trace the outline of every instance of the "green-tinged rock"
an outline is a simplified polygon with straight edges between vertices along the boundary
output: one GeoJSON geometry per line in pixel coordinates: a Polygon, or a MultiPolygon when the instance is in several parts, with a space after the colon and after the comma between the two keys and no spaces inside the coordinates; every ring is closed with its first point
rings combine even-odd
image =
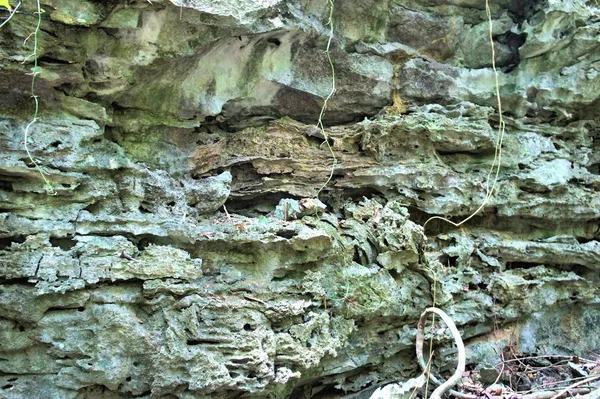
{"type": "Polygon", "coordinates": [[[103,15],[103,11],[100,6],[94,3],[86,1],[68,0],[45,0],[41,2],[55,9],[50,12],[50,18],[55,21],[68,25],[84,26],[88,27],[96,24],[101,21],[103,15]]]}
{"type": "MultiPolygon", "coordinates": [[[[42,0],[43,13],[37,15],[35,2],[23,2],[14,14],[0,9],[0,265],[0,398],[114,399],[149,398],[283,399],[366,398],[388,383],[397,383],[374,395],[403,396],[422,373],[415,359],[416,325],[423,310],[435,305],[451,317],[467,346],[468,386],[487,386],[497,380],[516,391],[539,388],[513,385],[535,379],[512,368],[508,379],[498,366],[510,356],[557,354],[593,359],[600,350],[597,328],[600,291],[600,67],[600,13],[592,0],[533,2],[501,0],[486,5],[481,0],[288,0],[162,0],[108,1],[42,0]]],[[[449,332],[436,321],[426,323],[426,339],[433,338],[435,354],[430,368],[440,379],[453,372],[457,351],[449,332]]],[[[543,369],[527,369],[533,373],[554,373],[546,359],[543,369]]]]}
{"type": "Polygon", "coordinates": [[[123,8],[116,8],[111,12],[105,20],[99,25],[104,28],[123,29],[134,29],[140,27],[140,18],[141,12],[139,9],[123,8]]]}

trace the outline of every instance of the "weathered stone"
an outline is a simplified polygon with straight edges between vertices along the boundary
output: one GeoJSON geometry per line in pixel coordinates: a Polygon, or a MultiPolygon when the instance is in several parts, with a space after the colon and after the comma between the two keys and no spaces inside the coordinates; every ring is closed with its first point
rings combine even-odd
{"type": "MultiPolygon", "coordinates": [[[[118,101],[122,106],[138,108],[153,112],[162,112],[181,119],[202,119],[222,114],[233,123],[238,123],[241,119],[259,115],[278,117],[286,115],[302,120],[313,120],[318,116],[322,99],[331,91],[332,78],[325,54],[315,48],[317,42],[310,36],[301,32],[277,32],[260,35],[229,38],[200,48],[194,55],[180,59],[166,60],[167,64],[159,66],[150,66],[133,89],[121,96],[118,101]],[[222,73],[223,65],[229,65],[227,76],[222,73]],[[209,91],[199,91],[199,87],[208,87],[209,91]],[[165,97],[171,98],[169,102],[160,101],[165,97]]],[[[391,64],[385,60],[374,57],[336,52],[336,56],[345,59],[336,73],[336,86],[347,93],[342,102],[332,98],[328,119],[332,122],[353,119],[366,114],[373,114],[387,103],[390,94],[391,64]],[[364,92],[370,92],[370,96],[364,97],[364,92]]]]}
{"type": "MultiPolygon", "coordinates": [[[[492,2],[490,12],[502,116],[499,109],[485,4],[480,1],[335,1],[332,20],[328,1],[93,1],[46,0],[38,38],[37,69],[32,54],[37,15],[34,3],[26,2],[0,30],[0,384],[0,398],[26,398],[284,398],[365,397],[390,381],[403,385],[421,373],[414,359],[415,325],[423,309],[436,304],[453,318],[467,344],[469,365],[491,383],[498,377],[499,354],[507,347],[523,352],[589,356],[600,351],[597,333],[600,250],[599,51],[600,14],[590,2],[492,2]],[[35,94],[41,112],[32,122],[35,94]],[[459,222],[480,212],[457,227],[438,218],[459,222]]],[[[456,354],[447,332],[433,327],[435,373],[451,369],[456,354]]]]}
{"type": "Polygon", "coordinates": [[[242,25],[251,23],[255,21],[259,15],[264,13],[268,9],[281,3],[281,0],[270,0],[252,1],[248,0],[238,1],[233,1],[229,0],[216,2],[208,0],[170,0],[175,6],[187,7],[195,9],[204,13],[220,16],[233,17],[237,23],[242,25]]]}
{"type": "MultiPolygon", "coordinates": [[[[491,56],[492,52],[489,36],[489,22],[485,21],[472,27],[464,32],[462,39],[459,45],[461,61],[462,65],[471,68],[492,67],[492,60],[491,56]]],[[[496,37],[494,44],[495,58],[496,65],[499,67],[509,66],[518,63],[519,46],[525,40],[521,40],[519,36],[511,32],[514,23],[509,16],[505,14],[498,20],[492,20],[492,35],[496,37]],[[506,44],[498,42],[498,36],[503,35],[509,36],[505,40],[506,44]]]]}
{"type": "Polygon", "coordinates": [[[141,12],[137,9],[123,8],[115,8],[101,24],[100,26],[105,28],[122,29],[134,29],[139,27],[140,17],[141,12]]]}
{"type": "Polygon", "coordinates": [[[102,13],[100,7],[93,2],[68,0],[45,0],[41,2],[54,8],[54,10],[50,12],[50,18],[55,21],[70,25],[79,25],[88,27],[96,24],[102,19],[102,13]]]}

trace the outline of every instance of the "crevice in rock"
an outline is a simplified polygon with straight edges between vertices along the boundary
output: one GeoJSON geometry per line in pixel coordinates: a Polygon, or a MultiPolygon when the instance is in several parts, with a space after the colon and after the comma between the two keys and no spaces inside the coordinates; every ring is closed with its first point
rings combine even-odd
{"type": "Polygon", "coordinates": [[[540,8],[546,1],[532,0],[512,0],[509,7],[509,14],[512,18],[515,23],[521,24],[525,21],[530,19],[540,8]]]}
{"type": "Polygon", "coordinates": [[[7,180],[3,179],[3,176],[0,176],[0,190],[3,191],[8,192],[12,192],[14,191],[12,183],[15,180],[7,180]]]}
{"type": "Polygon", "coordinates": [[[316,399],[336,397],[341,397],[347,393],[343,390],[338,388],[337,389],[335,384],[327,384],[329,385],[319,386],[317,390],[313,385],[313,392],[318,391],[315,395],[310,397],[316,399]]]}
{"type": "Polygon", "coordinates": [[[539,263],[519,262],[514,262],[510,261],[512,262],[506,262],[505,267],[506,270],[523,269],[530,269],[541,266],[541,264],[539,263]]]}
{"type": "MultiPolygon", "coordinates": [[[[45,63],[50,64],[69,65],[73,64],[72,63],[63,59],[54,58],[48,55],[37,58],[40,65],[45,63]]],[[[52,34],[51,32],[48,32],[44,31],[47,33],[52,34]]]]}
{"type": "Polygon", "coordinates": [[[186,344],[189,346],[210,345],[218,345],[222,344],[228,341],[223,341],[222,339],[214,338],[197,338],[195,339],[187,339],[186,344]]]}
{"type": "Polygon", "coordinates": [[[25,242],[26,241],[26,237],[21,234],[5,237],[0,238],[0,250],[9,250],[13,244],[21,244],[25,242]]]}
{"type": "Polygon", "coordinates": [[[90,204],[84,207],[82,210],[86,211],[92,214],[93,215],[99,215],[103,208],[102,202],[98,201],[90,204]]]}
{"type": "Polygon", "coordinates": [[[149,397],[152,393],[152,391],[148,390],[150,391],[146,391],[139,394],[132,394],[131,397],[134,398],[144,398],[149,397]]]}
{"type": "Polygon", "coordinates": [[[0,285],[6,285],[10,284],[15,285],[21,285],[34,286],[36,282],[30,282],[29,278],[0,278],[0,285]]]}
{"type": "Polygon", "coordinates": [[[66,307],[51,307],[46,310],[44,314],[46,314],[50,313],[57,312],[74,311],[81,312],[85,310],[85,308],[80,306],[74,307],[64,306],[66,307]]]}
{"type": "Polygon", "coordinates": [[[73,236],[69,235],[68,235],[64,237],[57,237],[51,236],[49,239],[50,244],[54,247],[58,247],[62,249],[64,251],[68,251],[77,245],[77,241],[73,239],[73,236]]]}
{"type": "Polygon", "coordinates": [[[519,34],[511,32],[507,32],[500,35],[496,35],[493,39],[497,42],[496,46],[497,45],[503,46],[510,53],[510,57],[505,57],[502,63],[496,66],[503,68],[504,73],[509,73],[515,69],[518,65],[520,61],[519,49],[525,42],[527,37],[527,33],[519,34]]]}
{"type": "Polygon", "coordinates": [[[297,231],[293,230],[280,230],[275,233],[278,237],[281,237],[287,239],[291,239],[297,235],[298,233],[297,231]]]}
{"type": "Polygon", "coordinates": [[[588,166],[586,166],[586,168],[589,172],[590,173],[596,175],[600,175],[600,162],[596,162],[598,163],[594,163],[588,166]]]}
{"type": "Polygon", "coordinates": [[[226,208],[231,212],[248,217],[255,217],[267,214],[274,211],[278,203],[283,199],[292,199],[299,200],[300,198],[284,192],[276,192],[260,195],[252,196],[251,198],[230,196],[225,203],[226,208]]]}
{"type": "Polygon", "coordinates": [[[267,41],[268,43],[272,44],[277,47],[281,45],[281,41],[277,38],[268,38],[267,41]]]}
{"type": "Polygon", "coordinates": [[[596,241],[596,239],[594,238],[584,237],[576,236],[575,238],[579,244],[585,244],[589,242],[596,241]]]}

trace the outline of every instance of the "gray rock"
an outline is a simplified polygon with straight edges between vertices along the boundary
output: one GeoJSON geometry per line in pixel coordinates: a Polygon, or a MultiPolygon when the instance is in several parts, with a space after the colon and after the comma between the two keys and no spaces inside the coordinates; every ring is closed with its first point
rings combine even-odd
{"type": "MultiPolygon", "coordinates": [[[[165,1],[107,2],[44,0],[36,67],[31,53],[37,18],[35,3],[24,1],[0,33],[0,398],[282,398],[367,397],[388,381],[403,386],[421,373],[414,359],[415,325],[423,309],[435,304],[452,317],[467,343],[469,366],[490,383],[496,379],[502,350],[584,356],[600,352],[598,333],[600,182],[598,140],[600,77],[598,70],[600,20],[597,7],[582,1],[527,4],[503,0],[490,5],[504,134],[499,148],[500,118],[485,5],[480,1],[335,1],[332,21],[328,1],[165,1]],[[40,112],[33,124],[32,72],[40,112]],[[480,211],[456,228],[439,218],[460,222],[480,211]]],[[[451,370],[456,354],[447,331],[435,328],[436,370],[451,370]]]]}

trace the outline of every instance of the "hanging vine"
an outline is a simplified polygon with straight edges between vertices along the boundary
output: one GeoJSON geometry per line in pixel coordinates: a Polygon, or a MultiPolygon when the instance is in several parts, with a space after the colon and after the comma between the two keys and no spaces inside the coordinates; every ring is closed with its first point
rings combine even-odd
{"type": "Polygon", "coordinates": [[[500,94],[499,75],[496,67],[495,56],[496,57],[493,36],[493,25],[489,0],[485,0],[485,5],[489,28],[488,32],[491,49],[491,57],[492,67],[494,75],[495,93],[499,118],[498,127],[498,132],[495,147],[494,159],[488,173],[485,186],[486,192],[484,199],[478,208],[466,218],[457,223],[440,216],[434,216],[427,219],[423,226],[424,227],[431,221],[436,219],[444,221],[458,227],[465,223],[480,213],[489,202],[493,195],[498,182],[499,174],[502,163],[502,149],[505,131],[505,123],[503,117],[502,103],[500,94]]]}
{"type": "Polygon", "coordinates": [[[324,143],[327,147],[332,158],[332,164],[329,176],[322,186],[318,190],[316,195],[317,199],[326,186],[329,184],[333,177],[334,171],[337,164],[337,159],[330,142],[323,123],[323,117],[327,107],[328,102],[333,96],[336,90],[335,71],[334,65],[330,53],[331,44],[334,36],[334,19],[333,21],[334,4],[333,0],[329,0],[329,16],[327,24],[329,27],[329,32],[327,44],[325,52],[330,66],[332,79],[331,82],[331,89],[324,101],[321,108],[317,124],[318,128],[320,129],[325,141],[324,143]]]}
{"type": "MultiPolygon", "coordinates": [[[[44,11],[41,7],[39,0],[36,0],[36,9],[35,14],[37,18],[35,29],[24,41],[24,45],[31,39],[33,39],[33,46],[32,53],[24,59],[23,64],[32,58],[33,62],[33,66],[31,70],[31,83],[30,90],[34,103],[34,114],[25,127],[23,139],[23,145],[30,163],[36,168],[44,182],[46,191],[49,195],[57,195],[50,181],[40,165],[32,155],[29,146],[30,132],[31,128],[37,121],[39,117],[39,100],[35,90],[36,82],[36,77],[40,74],[40,69],[38,65],[38,52],[39,36],[42,20],[42,15],[44,11]]],[[[20,1],[13,9],[7,0],[0,0],[0,5],[9,10],[10,14],[0,25],[0,29],[9,22],[17,12],[22,3],[20,1]]]]}

